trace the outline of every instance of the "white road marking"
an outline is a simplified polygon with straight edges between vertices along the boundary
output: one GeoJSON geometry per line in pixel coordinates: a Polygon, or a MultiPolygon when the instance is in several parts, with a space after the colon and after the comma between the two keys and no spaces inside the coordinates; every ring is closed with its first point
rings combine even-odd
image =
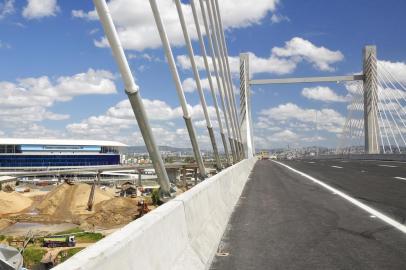
{"type": "Polygon", "coordinates": [[[377,165],[383,167],[387,167],[394,168],[399,166],[388,165],[382,164],[377,165]]]}
{"type": "Polygon", "coordinates": [[[394,177],[395,179],[402,180],[406,180],[406,178],[400,177],[394,177]]]}
{"type": "Polygon", "coordinates": [[[307,162],[313,164],[316,162],[307,162]]]}
{"type": "Polygon", "coordinates": [[[277,161],[272,161],[308,179],[330,191],[335,192],[339,196],[365,211],[386,223],[394,227],[404,233],[406,233],[406,226],[391,218],[384,214],[365,204],[355,199],[343,192],[309,175],[295,169],[289,166],[277,161]]]}
{"type": "Polygon", "coordinates": [[[344,167],[336,166],[329,166],[335,168],[342,169],[344,167]]]}

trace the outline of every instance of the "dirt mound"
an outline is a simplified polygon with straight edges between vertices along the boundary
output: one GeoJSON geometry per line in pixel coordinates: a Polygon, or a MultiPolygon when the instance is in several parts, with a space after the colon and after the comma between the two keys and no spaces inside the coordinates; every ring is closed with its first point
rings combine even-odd
{"type": "MultiPolygon", "coordinates": [[[[91,185],[81,183],[73,185],[62,184],[46,195],[40,203],[36,207],[42,215],[46,215],[63,220],[70,220],[79,216],[93,213],[88,211],[87,210],[87,205],[91,189],[91,185]]],[[[95,204],[111,199],[112,195],[97,188],[96,187],[94,203],[95,204]]]]}
{"type": "Polygon", "coordinates": [[[6,219],[0,219],[0,231],[1,231],[6,228],[13,224],[14,222],[12,220],[6,219]]]}
{"type": "Polygon", "coordinates": [[[114,198],[107,201],[104,201],[95,206],[95,211],[96,213],[87,218],[86,218],[85,222],[88,227],[96,226],[98,227],[109,228],[117,226],[126,224],[132,221],[135,217],[138,212],[137,199],[126,198],[122,197],[117,197],[119,198],[114,198]]]}
{"type": "Polygon", "coordinates": [[[27,198],[16,192],[6,192],[0,191],[0,216],[5,214],[16,213],[20,212],[25,209],[31,206],[32,202],[31,198],[27,198]]]}

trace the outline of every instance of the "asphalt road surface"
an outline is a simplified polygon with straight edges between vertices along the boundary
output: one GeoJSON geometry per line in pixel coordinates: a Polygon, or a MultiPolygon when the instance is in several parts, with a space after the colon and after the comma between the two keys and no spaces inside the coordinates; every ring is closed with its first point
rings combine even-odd
{"type": "MultiPolygon", "coordinates": [[[[210,269],[384,269],[406,269],[406,234],[339,196],[293,171],[271,161],[259,161],[255,167],[233,214],[219,247],[218,253],[214,259],[210,269]]],[[[361,202],[404,224],[406,213],[406,164],[395,162],[359,161],[288,161],[284,163],[325,183],[342,191],[361,202]]]]}

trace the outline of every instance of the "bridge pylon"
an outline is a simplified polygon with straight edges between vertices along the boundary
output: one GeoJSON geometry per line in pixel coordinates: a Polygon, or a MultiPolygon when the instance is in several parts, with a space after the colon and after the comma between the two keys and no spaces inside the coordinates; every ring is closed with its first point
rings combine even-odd
{"type": "Polygon", "coordinates": [[[251,101],[250,86],[249,63],[249,53],[241,53],[240,56],[240,117],[241,121],[240,124],[242,136],[242,140],[245,158],[250,158],[254,156],[255,152],[253,132],[252,118],[251,113],[251,101]]]}
{"type": "Polygon", "coordinates": [[[377,53],[376,46],[370,46],[365,46],[363,50],[363,72],[364,76],[363,81],[364,103],[364,123],[365,145],[365,153],[370,154],[380,154],[379,139],[379,133],[378,110],[378,89],[377,66],[377,59],[376,55],[377,53]]]}

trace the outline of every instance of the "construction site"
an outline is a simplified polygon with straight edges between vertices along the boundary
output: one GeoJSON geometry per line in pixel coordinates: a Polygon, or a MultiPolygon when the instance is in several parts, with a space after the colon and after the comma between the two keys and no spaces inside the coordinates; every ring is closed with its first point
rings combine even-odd
{"type": "MultiPolygon", "coordinates": [[[[13,248],[20,251],[24,258],[24,267],[31,269],[49,269],[91,244],[114,232],[132,221],[151,211],[161,204],[159,192],[160,187],[155,176],[149,172],[146,176],[147,180],[133,180],[107,181],[99,176],[91,181],[83,181],[79,178],[62,179],[56,183],[44,180],[34,181],[26,180],[4,185],[0,191],[0,248],[4,249],[13,248]],[[68,241],[71,237],[77,237],[73,244],[68,241]],[[47,244],[45,239],[51,239],[51,244],[47,244]]],[[[171,188],[172,195],[175,196],[182,193],[197,183],[197,177],[194,169],[181,169],[171,188]]]]}

